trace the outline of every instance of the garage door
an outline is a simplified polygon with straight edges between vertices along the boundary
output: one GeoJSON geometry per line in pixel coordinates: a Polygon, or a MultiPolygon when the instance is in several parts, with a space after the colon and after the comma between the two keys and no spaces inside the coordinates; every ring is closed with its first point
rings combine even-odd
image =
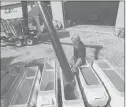
{"type": "Polygon", "coordinates": [[[117,1],[91,1],[93,2],[87,1],[71,1],[67,2],[64,2],[64,11],[65,21],[67,20],[71,20],[76,22],[77,25],[87,24],[94,25],[107,25],[114,26],[116,21],[116,19],[118,8],[119,2],[117,1]]]}

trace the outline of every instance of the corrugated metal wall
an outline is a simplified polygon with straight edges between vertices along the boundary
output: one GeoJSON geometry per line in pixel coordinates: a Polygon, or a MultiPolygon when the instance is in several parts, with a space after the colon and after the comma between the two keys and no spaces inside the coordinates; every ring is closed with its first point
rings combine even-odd
{"type": "Polygon", "coordinates": [[[64,5],[65,20],[72,20],[76,22],[76,23],[81,25],[82,24],[100,25],[109,25],[114,26],[116,21],[116,19],[118,8],[119,2],[117,1],[91,1],[93,2],[89,1],[71,1],[73,2],[68,1],[70,2],[65,2],[64,5]]]}

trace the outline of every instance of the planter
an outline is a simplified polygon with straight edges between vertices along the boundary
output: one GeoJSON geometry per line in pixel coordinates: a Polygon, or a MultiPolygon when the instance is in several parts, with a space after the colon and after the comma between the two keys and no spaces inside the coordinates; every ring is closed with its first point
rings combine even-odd
{"type": "Polygon", "coordinates": [[[39,73],[40,71],[37,66],[33,67],[27,67],[27,68],[25,67],[23,68],[21,73],[23,74],[21,75],[15,80],[16,82],[12,89],[12,90],[9,94],[11,94],[11,96],[9,95],[7,100],[7,104],[6,103],[5,107],[13,107],[21,106],[26,107],[30,106],[31,107],[36,106],[37,98],[37,94],[40,88],[39,78],[38,80],[39,76],[40,77],[39,73]],[[20,81],[19,79],[20,77],[20,81]],[[13,91],[13,95],[12,93],[13,91]],[[8,106],[6,105],[8,104],[8,106]]]}
{"type": "Polygon", "coordinates": [[[4,106],[2,107],[8,107],[9,103],[14,95],[14,94],[19,83],[22,78],[22,77],[24,73],[24,69],[23,71],[24,67],[25,66],[19,66],[21,67],[17,66],[13,66],[14,67],[10,67],[8,70],[8,74],[7,72],[2,73],[1,82],[1,100],[2,104],[0,104],[4,106]]]}
{"type": "Polygon", "coordinates": [[[105,106],[107,103],[109,99],[108,95],[102,83],[92,68],[86,60],[87,64],[85,65],[80,67],[79,70],[79,75],[81,86],[82,84],[83,91],[85,98],[85,99],[89,105],[94,106],[105,106]]]}
{"type": "Polygon", "coordinates": [[[108,92],[111,98],[110,105],[112,107],[124,107],[124,80],[118,73],[111,65],[110,62],[104,59],[102,59],[100,60],[94,61],[93,63],[93,67],[96,73],[97,73],[101,80],[104,84],[105,85],[108,92]]]}
{"type": "MultiPolygon", "coordinates": [[[[56,92],[57,88],[56,90],[57,86],[57,78],[55,70],[56,70],[55,67],[55,66],[54,64],[54,68],[47,62],[44,63],[44,68],[42,74],[40,85],[40,91],[38,93],[37,103],[37,107],[45,106],[52,107],[57,105],[57,90],[56,92]]],[[[54,63],[55,64],[55,61],[54,63]]]]}
{"type": "Polygon", "coordinates": [[[76,85],[74,89],[69,85],[63,85],[65,84],[64,81],[63,75],[62,72],[63,72],[60,68],[60,80],[61,84],[60,82],[61,86],[61,90],[62,102],[62,107],[85,107],[85,105],[82,97],[81,92],[79,88],[79,84],[78,84],[76,76],[74,79],[76,85]]]}

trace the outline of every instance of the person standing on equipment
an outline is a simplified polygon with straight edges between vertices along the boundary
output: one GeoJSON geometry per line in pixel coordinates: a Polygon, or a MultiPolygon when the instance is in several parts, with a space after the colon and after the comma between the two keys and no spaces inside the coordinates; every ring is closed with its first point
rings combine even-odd
{"type": "Polygon", "coordinates": [[[76,72],[78,67],[80,67],[80,66],[85,64],[86,62],[86,50],[85,46],[78,35],[76,34],[72,36],[71,41],[72,39],[73,48],[73,52],[74,54],[71,60],[70,59],[70,64],[71,68],[75,71],[73,72],[76,72]]]}

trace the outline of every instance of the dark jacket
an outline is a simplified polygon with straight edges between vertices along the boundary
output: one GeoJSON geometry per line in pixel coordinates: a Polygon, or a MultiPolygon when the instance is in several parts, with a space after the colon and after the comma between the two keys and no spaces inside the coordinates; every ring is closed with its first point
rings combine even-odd
{"type": "Polygon", "coordinates": [[[82,60],[82,64],[85,64],[86,60],[86,50],[85,45],[81,42],[80,41],[79,48],[78,49],[74,48],[74,58],[77,60],[79,58],[83,59],[82,60]]]}

